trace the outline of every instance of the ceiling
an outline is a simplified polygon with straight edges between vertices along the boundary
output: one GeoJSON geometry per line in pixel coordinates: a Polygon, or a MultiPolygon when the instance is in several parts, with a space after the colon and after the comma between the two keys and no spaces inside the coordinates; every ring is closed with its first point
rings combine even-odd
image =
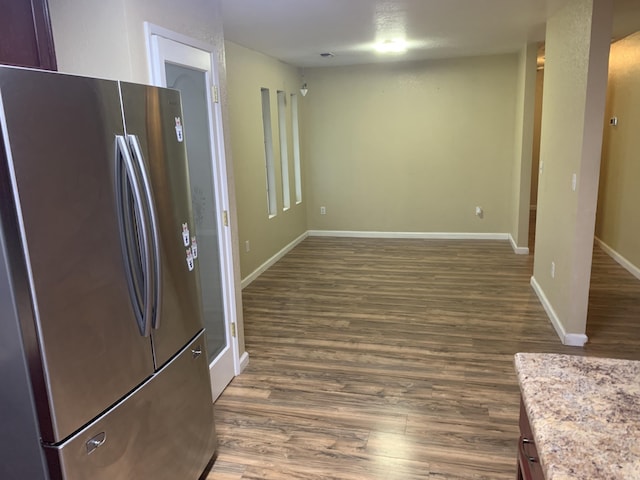
{"type": "MultiPolygon", "coordinates": [[[[543,41],[546,20],[569,0],[222,0],[224,34],[226,39],[299,67],[333,66],[396,61],[405,61],[505,53],[519,50],[525,43],[543,41]],[[379,54],[372,49],[376,42],[393,40],[397,38],[407,39],[408,49],[404,54],[379,54]],[[320,53],[333,53],[333,57],[322,57],[320,53]]],[[[615,0],[615,13],[614,31],[618,38],[640,29],[640,0],[615,0]]]]}

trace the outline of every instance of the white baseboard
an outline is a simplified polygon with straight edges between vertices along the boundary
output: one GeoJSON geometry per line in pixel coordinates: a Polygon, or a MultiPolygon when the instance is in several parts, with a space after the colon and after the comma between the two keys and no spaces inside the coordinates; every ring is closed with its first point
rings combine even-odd
{"type": "Polygon", "coordinates": [[[446,239],[453,240],[457,239],[464,240],[509,240],[509,233],[477,233],[455,232],[389,232],[367,231],[320,230],[308,230],[309,236],[322,237],[340,237],[363,238],[383,238],[406,239],[446,239]]]}
{"type": "Polygon", "coordinates": [[[245,370],[249,363],[249,355],[246,351],[241,355],[240,360],[240,373],[241,373],[245,370]]]}
{"type": "Polygon", "coordinates": [[[610,256],[618,263],[635,277],[640,280],[640,269],[612,248],[597,237],[595,238],[596,243],[610,256]]]}
{"type": "Polygon", "coordinates": [[[509,235],[509,239],[513,250],[515,254],[524,255],[528,255],[529,253],[529,248],[527,247],[518,247],[514,239],[510,233],[509,235]]]}
{"type": "Polygon", "coordinates": [[[532,276],[530,282],[532,287],[539,299],[542,305],[558,335],[564,345],[581,347],[588,342],[588,337],[584,334],[567,333],[560,319],[534,276],[532,276]]]}
{"type": "Polygon", "coordinates": [[[308,237],[308,232],[305,232],[287,245],[282,249],[270,258],[259,267],[241,281],[241,288],[244,289],[269,268],[273,265],[301,242],[308,237]]]}
{"type": "Polygon", "coordinates": [[[578,334],[566,333],[564,339],[563,344],[569,346],[582,347],[588,342],[588,337],[584,334],[578,334]]]}

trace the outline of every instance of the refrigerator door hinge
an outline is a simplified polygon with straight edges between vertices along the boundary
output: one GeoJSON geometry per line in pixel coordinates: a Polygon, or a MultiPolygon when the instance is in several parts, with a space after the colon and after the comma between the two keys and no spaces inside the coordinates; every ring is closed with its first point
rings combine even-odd
{"type": "Polygon", "coordinates": [[[228,211],[224,210],[223,213],[223,225],[225,226],[229,226],[228,213],[228,211]]]}
{"type": "Polygon", "coordinates": [[[218,88],[216,85],[212,85],[211,90],[212,88],[212,99],[213,103],[219,103],[219,99],[218,88]]]}
{"type": "Polygon", "coordinates": [[[231,324],[231,336],[235,338],[237,334],[236,329],[236,324],[237,323],[233,322],[231,324]]]}

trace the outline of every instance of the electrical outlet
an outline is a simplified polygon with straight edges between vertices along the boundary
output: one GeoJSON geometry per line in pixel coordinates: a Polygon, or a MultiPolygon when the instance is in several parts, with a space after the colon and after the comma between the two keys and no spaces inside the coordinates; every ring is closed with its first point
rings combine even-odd
{"type": "Polygon", "coordinates": [[[326,213],[326,208],[325,206],[321,206],[320,209],[320,213],[321,215],[325,215],[326,213]]]}
{"type": "Polygon", "coordinates": [[[554,261],[552,261],[551,264],[551,277],[554,278],[555,278],[555,272],[556,266],[554,261]]]}
{"type": "Polygon", "coordinates": [[[480,218],[483,218],[483,210],[481,206],[476,206],[475,209],[475,215],[480,218]]]}
{"type": "Polygon", "coordinates": [[[250,241],[248,240],[246,241],[245,242],[245,250],[246,252],[250,252],[250,241]]]}

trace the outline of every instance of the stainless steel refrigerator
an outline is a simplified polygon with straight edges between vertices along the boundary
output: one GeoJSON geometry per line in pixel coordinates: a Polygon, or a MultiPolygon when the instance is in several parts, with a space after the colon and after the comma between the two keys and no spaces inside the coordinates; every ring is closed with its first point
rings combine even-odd
{"type": "Polygon", "coordinates": [[[0,477],[4,480],[41,478],[91,480],[197,479],[214,458],[216,444],[198,276],[197,236],[193,221],[180,97],[177,91],[134,84],[0,66],[0,398],[0,477]]]}

